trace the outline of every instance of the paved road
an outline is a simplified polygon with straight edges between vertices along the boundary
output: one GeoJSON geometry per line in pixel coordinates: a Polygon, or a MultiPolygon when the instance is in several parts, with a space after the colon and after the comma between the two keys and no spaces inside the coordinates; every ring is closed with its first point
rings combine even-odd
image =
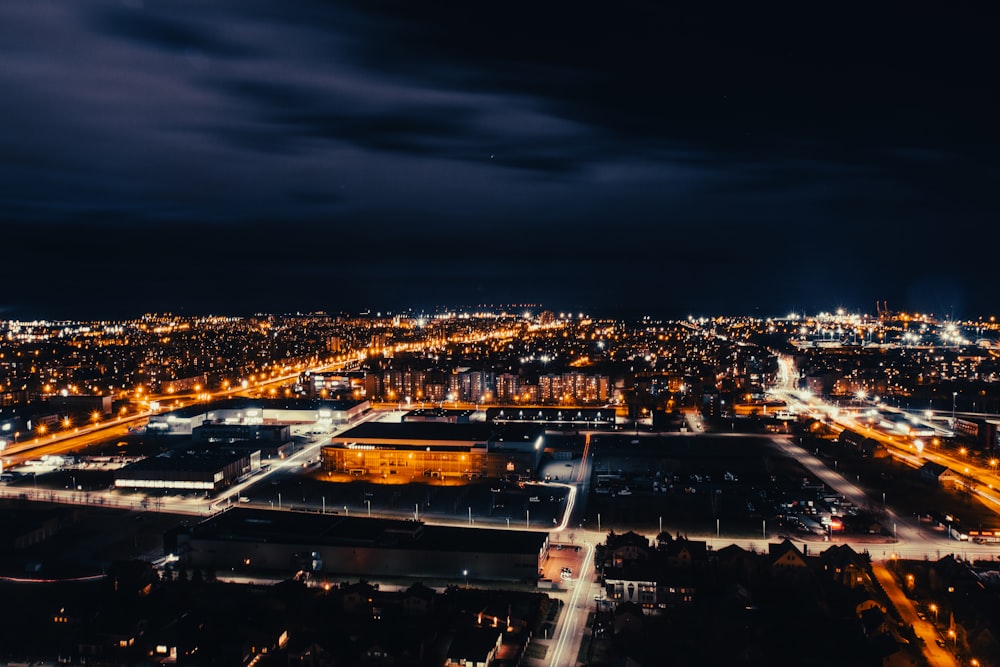
{"type": "Polygon", "coordinates": [[[959,667],[959,663],[952,653],[937,645],[936,641],[940,636],[931,622],[920,619],[912,603],[897,583],[894,576],[886,567],[884,563],[873,562],[872,567],[875,575],[893,604],[899,612],[901,619],[904,623],[912,626],[917,636],[924,640],[922,651],[929,664],[933,667],[959,667]]]}

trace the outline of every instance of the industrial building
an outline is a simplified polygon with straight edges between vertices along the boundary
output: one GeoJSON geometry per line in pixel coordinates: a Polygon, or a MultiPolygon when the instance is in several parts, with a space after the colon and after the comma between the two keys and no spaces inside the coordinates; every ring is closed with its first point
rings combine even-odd
{"type": "Polygon", "coordinates": [[[167,549],[173,551],[185,567],[253,573],[295,573],[301,571],[341,575],[487,580],[537,582],[548,556],[549,538],[546,531],[484,529],[429,525],[419,521],[379,519],[338,515],[235,507],[194,526],[180,528],[167,536],[167,549]]]}
{"type": "Polygon", "coordinates": [[[193,428],[192,441],[204,445],[228,446],[233,449],[258,449],[262,459],[284,458],[292,453],[295,448],[290,426],[285,424],[217,424],[209,423],[193,428]]]}
{"type": "Polygon", "coordinates": [[[285,424],[224,424],[209,423],[193,428],[192,437],[195,442],[210,443],[228,443],[254,441],[264,443],[285,443],[292,439],[289,426],[285,424]]]}
{"type": "Polygon", "coordinates": [[[401,475],[407,478],[485,478],[532,479],[537,470],[544,450],[544,427],[533,424],[496,425],[484,423],[457,424],[430,422],[411,422],[391,423],[370,422],[359,425],[335,437],[322,450],[323,467],[326,472],[382,476],[401,475]]]}
{"type": "Polygon", "coordinates": [[[170,489],[204,491],[211,494],[223,490],[249,475],[260,470],[260,451],[240,448],[226,449],[211,448],[192,450],[176,449],[128,465],[115,471],[114,476],[115,487],[121,489],[170,489]]]}
{"type": "Polygon", "coordinates": [[[205,404],[195,404],[165,413],[151,415],[146,429],[148,433],[166,435],[192,435],[194,429],[207,423],[235,425],[248,424],[316,424],[322,427],[349,424],[371,409],[370,401],[364,400],[267,399],[230,398],[205,404]]]}

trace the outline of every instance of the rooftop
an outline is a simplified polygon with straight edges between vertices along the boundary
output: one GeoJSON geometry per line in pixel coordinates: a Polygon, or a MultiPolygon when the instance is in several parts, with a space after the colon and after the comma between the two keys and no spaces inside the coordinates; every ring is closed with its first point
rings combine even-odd
{"type": "Polygon", "coordinates": [[[475,442],[531,442],[544,432],[541,426],[528,424],[502,425],[483,423],[463,423],[457,424],[438,422],[366,422],[352,428],[336,437],[335,441],[368,440],[380,440],[384,441],[397,440],[435,440],[475,442]]]}
{"type": "Polygon", "coordinates": [[[385,519],[237,507],[206,520],[193,528],[192,536],[205,539],[224,539],[234,541],[274,543],[293,543],[308,542],[317,546],[356,546],[390,548],[396,547],[419,550],[461,552],[518,553],[538,554],[549,537],[545,532],[471,528],[430,525],[417,521],[385,519]]]}
{"type": "Polygon", "coordinates": [[[147,458],[128,465],[120,470],[119,473],[126,471],[130,473],[138,471],[164,470],[205,472],[218,470],[218,469],[248,456],[247,449],[231,448],[222,449],[214,448],[198,448],[196,449],[174,449],[154,457],[147,458]]]}

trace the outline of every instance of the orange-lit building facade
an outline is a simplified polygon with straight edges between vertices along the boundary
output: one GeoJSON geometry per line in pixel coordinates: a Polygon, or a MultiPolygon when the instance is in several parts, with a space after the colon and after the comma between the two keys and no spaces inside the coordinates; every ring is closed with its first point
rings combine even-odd
{"type": "Polygon", "coordinates": [[[536,474],[544,447],[544,428],[534,425],[516,425],[501,427],[484,423],[458,424],[428,422],[366,423],[335,437],[322,451],[322,465],[325,472],[410,480],[433,478],[465,480],[488,478],[530,479],[536,474]]]}

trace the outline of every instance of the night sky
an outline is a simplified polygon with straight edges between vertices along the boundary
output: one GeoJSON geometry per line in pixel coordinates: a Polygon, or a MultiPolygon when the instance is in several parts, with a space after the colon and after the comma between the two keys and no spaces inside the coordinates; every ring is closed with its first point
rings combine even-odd
{"type": "Polygon", "coordinates": [[[838,308],[874,313],[876,299],[892,308],[968,318],[996,313],[998,236],[998,17],[994,3],[788,3],[638,2],[617,3],[201,0],[35,0],[0,3],[0,221],[4,246],[0,317],[113,318],[155,312],[235,314],[323,310],[333,312],[528,302],[598,314],[645,313],[667,317],[720,314],[780,315],[838,308]]]}

